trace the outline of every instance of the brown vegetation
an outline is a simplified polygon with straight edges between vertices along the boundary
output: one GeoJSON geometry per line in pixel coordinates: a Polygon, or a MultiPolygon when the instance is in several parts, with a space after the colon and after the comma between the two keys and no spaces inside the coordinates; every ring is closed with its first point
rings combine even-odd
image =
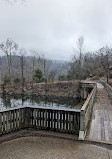
{"type": "MultiPolygon", "coordinates": [[[[80,97],[79,87],[79,83],[76,81],[70,81],[68,82],[62,82],[46,83],[34,83],[33,86],[33,91],[32,88],[32,83],[26,83],[24,87],[24,95],[29,96],[33,95],[47,97],[64,97],[75,98],[79,96],[80,97]]],[[[10,95],[21,95],[22,93],[22,86],[19,84],[12,85],[8,84],[7,84],[4,89],[3,91],[3,85],[1,85],[0,92],[1,94],[5,92],[5,94],[10,95]]]]}

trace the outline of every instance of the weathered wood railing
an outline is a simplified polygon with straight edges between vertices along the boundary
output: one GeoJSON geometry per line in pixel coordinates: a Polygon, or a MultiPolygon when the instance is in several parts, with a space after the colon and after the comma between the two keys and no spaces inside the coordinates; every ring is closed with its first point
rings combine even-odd
{"type": "Polygon", "coordinates": [[[31,128],[41,130],[51,130],[59,132],[71,133],[79,135],[79,139],[83,140],[85,137],[89,121],[91,116],[93,104],[97,89],[97,86],[94,84],[95,85],[88,97],[86,101],[82,107],[81,110],[75,109],[64,109],[58,108],[60,109],[55,108],[41,107],[25,107],[13,108],[1,111],[0,112],[0,135],[8,133],[22,129],[27,128],[31,128]]]}
{"type": "Polygon", "coordinates": [[[91,116],[93,105],[94,99],[96,95],[97,87],[97,85],[95,85],[91,92],[88,96],[88,97],[85,102],[81,109],[80,116],[80,127],[79,136],[79,140],[84,140],[84,138],[85,138],[88,126],[91,116]]]}
{"type": "Polygon", "coordinates": [[[51,130],[61,132],[72,133],[77,134],[79,133],[80,123],[80,110],[74,110],[70,109],[66,110],[61,109],[61,110],[49,108],[42,107],[37,108],[33,107],[20,107],[18,108],[13,108],[8,110],[2,111],[0,111],[0,132],[1,136],[3,134],[12,132],[20,129],[27,128],[32,128],[42,130],[51,130]]]}
{"type": "Polygon", "coordinates": [[[104,85],[111,99],[112,99],[112,88],[109,84],[105,83],[104,84],[104,85]]]}
{"type": "Polygon", "coordinates": [[[26,127],[27,120],[25,119],[27,114],[26,112],[26,108],[20,107],[22,108],[18,107],[20,108],[12,108],[7,110],[1,111],[0,112],[0,134],[3,134],[18,130],[26,127]]]}

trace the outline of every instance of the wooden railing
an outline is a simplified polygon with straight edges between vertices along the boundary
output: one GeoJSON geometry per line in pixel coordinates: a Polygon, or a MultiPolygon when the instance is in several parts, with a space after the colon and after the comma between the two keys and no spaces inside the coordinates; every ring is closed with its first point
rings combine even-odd
{"type": "Polygon", "coordinates": [[[97,89],[97,86],[95,85],[88,97],[86,101],[82,107],[81,110],[75,109],[67,109],[42,107],[21,107],[13,108],[1,111],[0,112],[0,135],[8,133],[22,129],[27,128],[31,128],[41,130],[50,130],[60,132],[71,133],[79,135],[79,139],[82,140],[85,138],[86,133],[88,126],[89,121],[91,116],[93,104],[97,89]]]}
{"type": "Polygon", "coordinates": [[[20,108],[15,108],[6,110],[4,111],[0,111],[0,135],[12,132],[20,129],[27,128],[32,128],[42,130],[51,130],[61,132],[72,133],[77,134],[79,133],[80,123],[80,110],[74,110],[70,109],[66,110],[61,109],[61,110],[49,108],[42,107],[37,108],[33,107],[18,107],[20,108]]]}
{"type": "Polygon", "coordinates": [[[2,111],[0,111],[0,134],[10,133],[10,132],[18,130],[26,127],[26,123],[25,116],[27,115],[26,112],[26,108],[22,108],[18,107],[20,108],[15,108],[2,111]]]}
{"type": "Polygon", "coordinates": [[[104,84],[104,85],[111,99],[112,99],[112,88],[109,84],[105,83],[104,84]]]}
{"type": "Polygon", "coordinates": [[[88,96],[88,97],[85,102],[81,109],[80,116],[80,127],[79,136],[79,140],[84,140],[84,139],[86,135],[87,130],[91,116],[93,105],[94,99],[96,95],[97,87],[96,83],[95,85],[91,92],[88,96]]]}

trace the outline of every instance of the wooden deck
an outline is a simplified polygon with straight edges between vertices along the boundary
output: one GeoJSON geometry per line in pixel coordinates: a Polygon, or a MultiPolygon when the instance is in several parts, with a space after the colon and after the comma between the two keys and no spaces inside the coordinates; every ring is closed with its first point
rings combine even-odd
{"type": "Polygon", "coordinates": [[[99,140],[108,141],[112,142],[112,105],[107,93],[106,89],[102,85],[98,83],[97,86],[98,89],[97,94],[96,100],[94,104],[92,118],[90,124],[89,130],[87,134],[87,138],[91,139],[92,140],[99,140]]]}

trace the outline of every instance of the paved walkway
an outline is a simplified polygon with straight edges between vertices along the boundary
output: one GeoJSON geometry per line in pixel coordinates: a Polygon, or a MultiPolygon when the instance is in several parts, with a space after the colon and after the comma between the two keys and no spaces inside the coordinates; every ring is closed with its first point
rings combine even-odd
{"type": "Polygon", "coordinates": [[[87,138],[94,140],[99,140],[108,141],[112,142],[112,106],[111,101],[110,101],[106,90],[103,86],[102,84],[98,83],[97,84],[97,88],[98,88],[96,100],[94,104],[92,118],[90,125],[89,132],[88,130],[87,138]]]}
{"type": "MultiPolygon", "coordinates": [[[[44,137],[43,132],[40,132],[40,136],[38,133],[38,136],[26,137],[19,138],[6,142],[1,143],[0,146],[0,159],[112,159],[112,147],[110,146],[104,146],[95,145],[88,143],[78,141],[74,140],[74,135],[54,133],[50,132],[49,132],[47,137],[45,132],[45,136],[44,137]],[[55,136],[52,135],[54,134],[55,136]]],[[[21,132],[22,135],[25,132],[21,132]]],[[[12,134],[8,135],[11,136],[12,136],[12,134]]],[[[14,132],[13,136],[15,134],[14,132]]],[[[17,132],[16,135],[17,137],[17,132]]]]}

